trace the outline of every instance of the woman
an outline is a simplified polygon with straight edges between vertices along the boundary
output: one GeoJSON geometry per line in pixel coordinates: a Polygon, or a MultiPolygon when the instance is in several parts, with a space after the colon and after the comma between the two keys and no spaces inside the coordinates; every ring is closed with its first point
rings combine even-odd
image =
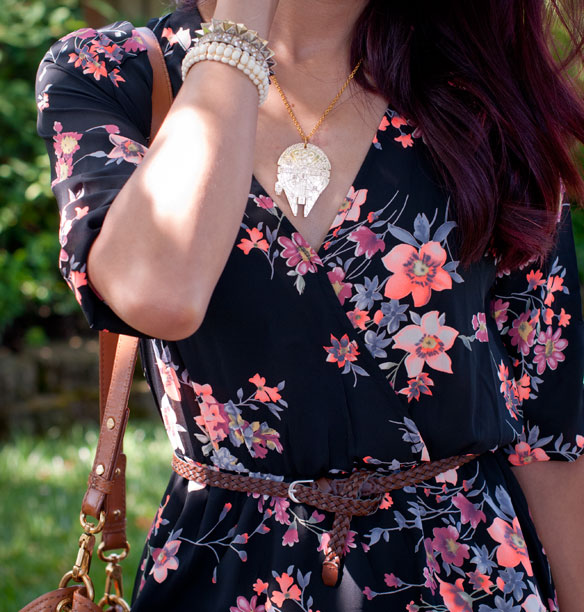
{"type": "MultiPolygon", "coordinates": [[[[129,23],[72,33],[51,48],[38,71],[39,125],[55,167],[53,186],[61,208],[61,268],[93,327],[140,336],[144,368],[176,455],[187,465],[198,462],[244,478],[291,482],[288,496],[271,496],[202,485],[173,473],[147,540],[134,593],[133,610],[314,610],[553,611],[567,612],[582,609],[584,546],[581,524],[584,432],[582,315],[568,205],[558,207],[563,183],[578,196],[584,189],[568,148],[584,136],[584,107],[545,49],[544,2],[504,1],[390,4],[380,0],[219,0],[181,9],[149,24],[162,44],[176,99],[155,141],[146,149],[150,118],[150,69],[141,39],[129,23]],[[454,468],[381,496],[376,513],[352,517],[340,540],[333,514],[296,501],[308,487],[338,492],[350,474],[392,473],[455,456],[454,468]],[[211,18],[241,23],[268,41],[277,61],[265,104],[258,109],[258,86],[243,71],[217,61],[195,61],[196,31],[211,18]],[[296,170],[281,152],[298,143],[319,146],[318,165],[296,170]],[[307,190],[328,174],[331,181],[323,192],[307,190]],[[323,558],[335,571],[321,579],[323,558]],[[342,564],[333,552],[340,541],[342,564]]],[[[353,495],[367,495],[367,483],[353,495]]]]}

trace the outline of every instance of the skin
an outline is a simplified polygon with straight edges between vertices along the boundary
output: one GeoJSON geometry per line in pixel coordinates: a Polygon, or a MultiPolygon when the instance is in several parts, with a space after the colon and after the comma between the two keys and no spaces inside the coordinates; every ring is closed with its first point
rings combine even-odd
{"type": "MultiPolygon", "coordinates": [[[[301,141],[275,87],[258,113],[256,89],[246,76],[230,67],[216,62],[203,62],[191,70],[154,143],[113,203],[89,255],[88,274],[91,283],[120,317],[137,329],[156,337],[175,340],[190,336],[202,322],[212,293],[233,246],[248,196],[252,172],[313,248],[318,249],[367,151],[386,106],[386,101],[351,85],[311,141],[325,150],[332,164],[331,181],[308,218],[293,217],[285,199],[274,195],[276,160],[287,146],[301,141]]],[[[203,16],[242,22],[268,40],[276,54],[276,74],[302,126],[308,132],[340,88],[353,67],[349,65],[349,31],[367,0],[218,0],[202,4],[203,16]]],[[[561,612],[581,612],[584,599],[584,533],[581,516],[584,505],[584,463],[582,458],[574,463],[544,462],[513,469],[528,501],[536,528],[549,557],[558,592],[561,612]]]]}

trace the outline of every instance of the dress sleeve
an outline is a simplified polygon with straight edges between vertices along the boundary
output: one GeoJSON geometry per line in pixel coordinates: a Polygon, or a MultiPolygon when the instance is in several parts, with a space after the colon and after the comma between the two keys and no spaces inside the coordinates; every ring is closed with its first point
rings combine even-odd
{"type": "Polygon", "coordinates": [[[52,186],[60,211],[59,239],[61,246],[59,265],[61,273],[77,299],[92,329],[146,337],[120,319],[89,285],[87,275],[87,257],[91,246],[98,234],[111,203],[145,154],[150,121],[152,71],[139,33],[129,22],[120,22],[99,30],[85,28],[67,35],[49,49],[39,67],[36,84],[39,135],[45,140],[52,168],[52,186]]]}
{"type": "Polygon", "coordinates": [[[501,377],[502,385],[509,384],[516,399],[518,415],[523,415],[524,428],[521,436],[505,450],[512,465],[522,465],[539,460],[576,460],[584,451],[584,326],[575,248],[569,203],[561,207],[556,245],[543,266],[527,264],[523,268],[497,278],[492,288],[491,312],[510,359],[514,375],[509,383],[505,376],[501,377]]]}

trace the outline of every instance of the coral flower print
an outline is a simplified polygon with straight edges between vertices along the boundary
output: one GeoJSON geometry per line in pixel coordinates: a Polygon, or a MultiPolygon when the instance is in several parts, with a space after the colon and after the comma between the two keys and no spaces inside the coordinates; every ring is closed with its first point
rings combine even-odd
{"type": "Polygon", "coordinates": [[[533,361],[537,364],[537,373],[542,374],[545,370],[547,365],[551,370],[555,370],[560,362],[564,361],[565,357],[562,351],[568,346],[568,341],[561,337],[562,330],[559,328],[554,332],[551,327],[548,327],[545,332],[540,332],[537,340],[538,344],[534,347],[535,356],[533,361]]]}
{"type": "Polygon", "coordinates": [[[367,189],[361,189],[356,191],[352,185],[341,206],[337,212],[337,214],[331,226],[332,229],[337,227],[346,221],[358,221],[360,214],[360,209],[367,199],[367,189]]]}
{"type": "Polygon", "coordinates": [[[263,232],[256,228],[246,229],[250,239],[244,237],[236,247],[240,248],[247,256],[253,248],[257,248],[263,251],[269,251],[269,245],[267,241],[263,238],[263,232]]]}
{"type": "Polygon", "coordinates": [[[459,332],[453,328],[441,324],[438,311],[431,311],[422,316],[420,325],[409,325],[405,327],[395,336],[394,343],[395,348],[407,351],[409,354],[405,362],[408,375],[413,378],[419,375],[425,363],[433,369],[452,374],[451,359],[445,352],[451,348],[459,332]]]}
{"type": "Polygon", "coordinates": [[[277,402],[281,397],[277,387],[270,387],[265,385],[266,379],[260,376],[257,372],[253,377],[249,379],[249,382],[253,383],[257,388],[254,398],[262,402],[270,402],[268,401],[277,402]]]}
{"type": "Polygon", "coordinates": [[[122,161],[138,165],[142,160],[147,151],[147,148],[141,144],[129,138],[116,134],[110,133],[109,138],[114,147],[107,155],[111,160],[115,160],[119,163],[122,161]]]}
{"type": "Polygon", "coordinates": [[[416,307],[426,305],[430,299],[432,290],[439,291],[452,288],[452,279],[448,272],[443,269],[447,256],[446,251],[437,241],[430,241],[423,245],[419,250],[408,244],[401,244],[394,247],[382,260],[386,268],[393,273],[386,283],[384,293],[386,297],[399,300],[411,293],[416,307]]]}
{"type": "Polygon", "coordinates": [[[322,266],[322,262],[320,258],[299,232],[294,232],[291,239],[284,237],[279,237],[278,241],[283,248],[281,256],[287,259],[286,263],[289,267],[294,268],[297,273],[302,276],[310,272],[316,272],[318,264],[322,266]]]}
{"type": "Polygon", "coordinates": [[[300,601],[301,592],[298,586],[294,583],[294,579],[286,573],[284,573],[280,576],[276,576],[276,580],[280,587],[281,591],[276,590],[272,592],[271,597],[272,600],[276,606],[281,607],[284,601],[289,599],[297,601],[300,601]]]}
{"type": "Polygon", "coordinates": [[[328,354],[327,357],[327,361],[332,362],[336,362],[339,368],[342,368],[346,362],[351,362],[356,361],[359,352],[355,341],[350,341],[347,334],[343,335],[340,340],[331,334],[331,340],[332,346],[328,347],[324,347],[328,354]]]}
{"type": "Polygon", "coordinates": [[[154,549],[152,553],[155,563],[150,573],[156,582],[161,583],[165,581],[169,571],[178,569],[179,565],[179,562],[176,556],[178,552],[181,542],[178,538],[167,542],[162,549],[154,549]]]}
{"type": "Polygon", "coordinates": [[[509,458],[510,463],[516,466],[526,465],[535,461],[549,461],[550,458],[544,450],[540,448],[536,448],[532,449],[530,445],[526,442],[519,442],[515,447],[515,452],[510,455],[509,458]]]}
{"type": "Polygon", "coordinates": [[[455,584],[449,584],[440,580],[440,594],[443,598],[445,606],[449,612],[473,612],[473,599],[470,594],[466,593],[463,586],[464,580],[460,578],[455,581],[455,584]]]}
{"type": "Polygon", "coordinates": [[[489,534],[495,541],[500,543],[496,555],[498,563],[505,567],[515,567],[521,563],[529,576],[533,576],[533,572],[526,545],[517,517],[513,517],[512,525],[498,517],[496,517],[492,524],[487,530],[489,534]]]}

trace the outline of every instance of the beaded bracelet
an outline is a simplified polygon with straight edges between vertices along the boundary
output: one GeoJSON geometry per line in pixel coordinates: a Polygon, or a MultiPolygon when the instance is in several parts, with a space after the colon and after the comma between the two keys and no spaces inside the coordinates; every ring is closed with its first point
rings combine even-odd
{"type": "Polygon", "coordinates": [[[259,96],[259,105],[263,104],[268,94],[271,69],[274,64],[273,53],[267,46],[267,42],[258,36],[257,32],[249,30],[243,25],[228,21],[211,20],[212,22],[202,24],[202,29],[195,32],[198,38],[185,56],[182,63],[182,78],[185,79],[188,72],[194,64],[204,60],[219,61],[233,66],[245,73],[257,87],[259,96]]]}

